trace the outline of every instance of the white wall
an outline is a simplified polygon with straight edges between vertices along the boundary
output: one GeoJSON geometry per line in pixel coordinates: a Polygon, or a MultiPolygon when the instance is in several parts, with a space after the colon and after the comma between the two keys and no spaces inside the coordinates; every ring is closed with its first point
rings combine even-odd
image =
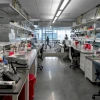
{"type": "Polygon", "coordinates": [[[64,40],[65,36],[65,34],[67,34],[69,41],[71,38],[70,39],[71,32],[70,34],[71,30],[70,28],[66,28],[62,30],[58,30],[58,39],[63,40],[64,40]]]}

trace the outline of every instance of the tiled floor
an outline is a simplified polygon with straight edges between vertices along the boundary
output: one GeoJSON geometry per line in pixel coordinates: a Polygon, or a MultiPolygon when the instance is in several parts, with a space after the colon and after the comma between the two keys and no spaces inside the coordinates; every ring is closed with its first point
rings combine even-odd
{"type": "MultiPolygon", "coordinates": [[[[95,92],[96,94],[100,88],[100,87],[97,86],[92,84],[91,82],[86,79],[85,78],[81,71],[81,70],[78,69],[74,70],[70,69],[69,66],[69,62],[65,63],[60,59],[62,58],[50,57],[45,57],[43,63],[44,69],[41,71],[38,70],[37,83],[36,81],[35,88],[35,96],[34,100],[92,100],[92,96],[95,92]]],[[[96,100],[100,100],[100,97],[97,97],[96,100]]]]}

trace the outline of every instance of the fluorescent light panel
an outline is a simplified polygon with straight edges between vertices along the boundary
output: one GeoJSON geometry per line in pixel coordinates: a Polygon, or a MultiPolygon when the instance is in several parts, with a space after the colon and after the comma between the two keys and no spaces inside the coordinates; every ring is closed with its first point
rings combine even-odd
{"type": "Polygon", "coordinates": [[[64,0],[60,8],[60,10],[63,10],[66,5],[67,4],[69,0],[64,0]]]}
{"type": "Polygon", "coordinates": [[[56,21],[58,17],[55,17],[54,20],[56,21]]]}
{"type": "Polygon", "coordinates": [[[52,22],[55,23],[55,20],[52,22]]]}
{"type": "Polygon", "coordinates": [[[51,25],[50,28],[52,27],[51,25]]]}
{"type": "Polygon", "coordinates": [[[59,16],[60,15],[62,11],[58,11],[56,15],[57,16],[59,16]]]}
{"type": "Polygon", "coordinates": [[[69,0],[64,0],[63,3],[62,3],[60,8],[57,13],[55,18],[54,19],[52,23],[56,23],[55,22],[62,12],[67,4],[68,4],[69,0]]]}

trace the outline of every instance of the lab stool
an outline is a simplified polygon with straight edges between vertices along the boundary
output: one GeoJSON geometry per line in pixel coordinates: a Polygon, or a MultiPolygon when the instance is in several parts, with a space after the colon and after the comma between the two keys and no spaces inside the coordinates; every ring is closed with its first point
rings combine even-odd
{"type": "Polygon", "coordinates": [[[65,61],[69,59],[69,54],[68,56],[69,48],[65,48],[65,50],[63,51],[65,51],[67,56],[64,58],[62,59],[65,61]]]}
{"type": "MultiPolygon", "coordinates": [[[[44,48],[44,44],[43,44],[41,49],[40,50],[40,55],[37,57],[41,60],[43,60],[43,54],[44,48]]],[[[38,63],[38,67],[41,71],[43,68],[43,66],[42,65],[38,63]]]]}
{"type": "Polygon", "coordinates": [[[73,63],[68,67],[75,69],[79,67],[78,60],[79,62],[80,53],[73,53],[72,55],[73,63]]]}

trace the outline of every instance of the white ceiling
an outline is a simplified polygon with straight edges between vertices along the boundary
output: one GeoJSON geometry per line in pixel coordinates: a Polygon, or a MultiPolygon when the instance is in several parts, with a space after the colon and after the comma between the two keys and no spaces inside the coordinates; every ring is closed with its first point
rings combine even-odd
{"type": "MultiPolygon", "coordinates": [[[[20,3],[26,11],[31,17],[31,18],[36,20],[37,19],[41,21],[48,21],[52,20],[52,19],[54,15],[61,0],[19,0],[20,3]]],[[[100,0],[71,0],[71,1],[62,14],[59,18],[58,21],[71,21],[73,20],[82,14],[86,12],[97,5],[100,4],[100,0]]]]}
{"type": "Polygon", "coordinates": [[[52,19],[56,11],[59,4],[60,0],[19,0],[19,1],[28,14],[34,19],[40,19],[46,21],[44,20],[48,20],[52,19]]]}
{"type": "Polygon", "coordinates": [[[69,19],[74,19],[81,15],[82,14],[95,7],[99,4],[100,4],[100,0],[71,0],[70,4],[68,5],[60,17],[59,20],[64,20],[62,21],[69,19]]]}

